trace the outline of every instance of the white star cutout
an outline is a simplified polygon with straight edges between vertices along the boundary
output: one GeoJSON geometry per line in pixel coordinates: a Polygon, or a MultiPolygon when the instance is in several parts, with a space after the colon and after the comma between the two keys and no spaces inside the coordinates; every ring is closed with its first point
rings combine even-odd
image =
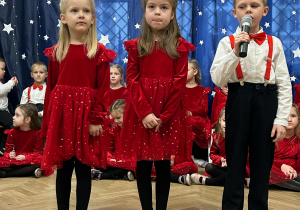
{"type": "Polygon", "coordinates": [[[202,11],[198,12],[198,15],[201,16],[202,16],[202,11]]]}
{"type": "Polygon", "coordinates": [[[50,2],[52,1],[48,0],[47,3],[49,5],[52,3],[50,2]]]}
{"type": "Polygon", "coordinates": [[[299,46],[297,49],[292,51],[294,54],[294,58],[299,57],[300,59],[300,51],[299,46]]]}
{"type": "Polygon", "coordinates": [[[116,21],[116,17],[113,17],[113,21],[115,22],[116,21]]]}
{"type": "Polygon", "coordinates": [[[137,23],[135,26],[136,29],[139,29],[140,27],[141,26],[137,23]]]}
{"type": "Polygon", "coordinates": [[[6,3],[5,0],[1,0],[0,3],[0,5],[5,6],[6,3]]]}
{"type": "Polygon", "coordinates": [[[33,24],[35,22],[33,20],[29,20],[30,24],[33,24]]]}
{"type": "Polygon", "coordinates": [[[221,0],[221,4],[222,2],[224,5],[225,1],[226,0],[221,0]]]}
{"type": "Polygon", "coordinates": [[[100,37],[99,43],[104,44],[102,45],[106,46],[106,44],[110,43],[109,39],[109,35],[103,36],[105,35],[101,34],[101,39],[100,37]]]}
{"type": "Polygon", "coordinates": [[[124,63],[128,63],[128,59],[125,57],[123,60],[124,63]]]}
{"type": "Polygon", "coordinates": [[[10,32],[14,30],[11,26],[11,24],[4,24],[4,28],[3,31],[6,31],[9,35],[10,33],[10,32]]]}
{"type": "Polygon", "coordinates": [[[199,44],[202,45],[204,44],[204,41],[202,40],[200,40],[199,44]]]}
{"type": "Polygon", "coordinates": [[[270,25],[269,22],[265,22],[264,26],[267,28],[271,26],[270,25]]]}
{"type": "Polygon", "coordinates": [[[44,40],[48,40],[49,38],[46,34],[44,37],[44,40]]]}
{"type": "Polygon", "coordinates": [[[62,20],[58,19],[58,23],[57,27],[60,27],[61,23],[61,21],[62,20]]]}
{"type": "Polygon", "coordinates": [[[290,80],[295,82],[296,79],[298,79],[294,76],[293,76],[289,78],[291,79],[290,80]]]}
{"type": "Polygon", "coordinates": [[[22,54],[22,59],[25,60],[26,56],[25,54],[26,53],[22,54]]]}
{"type": "Polygon", "coordinates": [[[184,4],[184,0],[182,0],[182,4],[184,4]]]}
{"type": "Polygon", "coordinates": [[[292,11],[292,14],[295,15],[296,15],[296,11],[292,11]]]}
{"type": "Polygon", "coordinates": [[[220,33],[226,34],[226,32],[227,32],[225,28],[222,28],[222,32],[220,33]]]}
{"type": "Polygon", "coordinates": [[[214,91],[212,91],[211,96],[213,96],[214,97],[216,92],[214,91]]]}

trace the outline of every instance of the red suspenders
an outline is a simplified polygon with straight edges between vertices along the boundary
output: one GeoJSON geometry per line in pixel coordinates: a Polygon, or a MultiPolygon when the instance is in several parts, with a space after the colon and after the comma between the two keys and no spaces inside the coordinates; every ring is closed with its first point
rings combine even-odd
{"type": "MultiPolygon", "coordinates": [[[[265,82],[264,84],[266,87],[270,78],[271,66],[272,62],[273,46],[273,39],[271,35],[267,35],[268,43],[269,47],[269,51],[267,60],[267,64],[266,68],[265,77],[264,76],[265,82]]],[[[241,86],[245,85],[244,84],[243,79],[243,75],[240,62],[239,62],[236,68],[237,77],[240,82],[241,86]]],[[[235,44],[234,37],[233,35],[229,35],[229,37],[232,49],[234,49],[235,44]]]]}

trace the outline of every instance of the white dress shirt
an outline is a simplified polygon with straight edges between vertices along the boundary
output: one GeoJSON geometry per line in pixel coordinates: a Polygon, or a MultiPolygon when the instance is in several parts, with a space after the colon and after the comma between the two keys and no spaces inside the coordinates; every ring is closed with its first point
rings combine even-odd
{"type": "MultiPolygon", "coordinates": [[[[240,60],[242,70],[244,77],[244,82],[255,83],[265,83],[264,77],[266,71],[267,59],[269,48],[267,39],[263,44],[259,45],[252,39],[248,45],[248,52],[246,58],[237,57],[234,53],[228,36],[222,39],[219,44],[217,50],[213,63],[210,70],[212,81],[218,86],[222,86],[231,83],[239,82],[236,73],[236,68],[240,60]]],[[[292,103],[292,92],[289,72],[287,66],[283,48],[281,42],[278,38],[273,36],[273,52],[271,70],[269,84],[276,84],[278,88],[278,105],[277,114],[273,124],[288,126],[288,119],[292,103]]],[[[234,35],[239,34],[241,30],[239,26],[234,34],[234,35]]],[[[264,32],[263,31],[262,27],[258,33],[264,32]]]]}
{"type": "Polygon", "coordinates": [[[8,96],[7,98],[8,93],[12,90],[15,85],[15,83],[11,80],[8,81],[8,82],[4,84],[1,81],[0,84],[0,110],[5,111],[3,110],[8,111],[8,96]]]}

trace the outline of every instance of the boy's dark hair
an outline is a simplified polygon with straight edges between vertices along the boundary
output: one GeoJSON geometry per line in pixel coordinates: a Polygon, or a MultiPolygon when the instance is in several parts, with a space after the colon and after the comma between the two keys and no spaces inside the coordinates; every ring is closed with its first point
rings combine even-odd
{"type": "Polygon", "coordinates": [[[45,63],[41,61],[36,61],[38,62],[33,63],[31,67],[31,71],[33,71],[33,67],[34,68],[37,66],[43,66],[45,70],[46,73],[47,71],[47,67],[45,63]]]}
{"type": "Polygon", "coordinates": [[[27,103],[29,104],[21,104],[16,107],[19,108],[20,108],[22,113],[23,113],[24,117],[25,118],[30,117],[31,119],[30,124],[30,128],[34,130],[38,130],[41,129],[41,122],[38,117],[38,111],[37,107],[33,104],[27,103]]]}
{"type": "Polygon", "coordinates": [[[117,110],[122,112],[123,114],[125,105],[125,100],[123,99],[118,99],[116,100],[112,103],[112,104],[109,109],[110,113],[113,111],[117,110]]]}
{"type": "MultiPolygon", "coordinates": [[[[267,0],[262,0],[262,1],[265,7],[266,5],[267,7],[267,0]]],[[[233,5],[235,9],[236,6],[236,0],[233,0],[233,5]]]]}

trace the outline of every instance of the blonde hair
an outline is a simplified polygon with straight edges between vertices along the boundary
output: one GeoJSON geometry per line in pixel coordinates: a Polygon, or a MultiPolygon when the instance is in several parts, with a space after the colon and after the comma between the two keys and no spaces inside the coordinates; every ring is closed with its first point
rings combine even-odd
{"type": "Polygon", "coordinates": [[[47,67],[45,63],[40,61],[36,61],[38,62],[33,63],[31,67],[31,73],[34,69],[35,68],[38,66],[40,66],[44,67],[44,71],[47,72],[47,67]]]}
{"type": "Polygon", "coordinates": [[[114,64],[109,67],[111,68],[116,68],[119,72],[120,73],[122,78],[121,82],[120,82],[122,86],[125,86],[124,81],[124,75],[123,71],[124,73],[122,66],[118,64],[114,64]]]}
{"type": "Polygon", "coordinates": [[[299,138],[300,136],[300,118],[299,120],[300,116],[300,112],[299,108],[296,104],[292,104],[292,108],[294,108],[297,114],[298,118],[298,124],[295,128],[294,130],[297,137],[299,138]]]}
{"type": "Polygon", "coordinates": [[[2,58],[0,58],[0,62],[6,63],[4,62],[6,61],[2,58]]]}
{"type": "MultiPolygon", "coordinates": [[[[160,35],[158,45],[157,45],[159,49],[161,49],[165,50],[170,57],[174,59],[178,57],[179,57],[179,53],[177,52],[178,44],[178,40],[181,36],[180,30],[178,24],[176,17],[177,0],[168,0],[170,3],[172,7],[172,11],[174,15],[173,19],[171,20],[169,24],[165,29],[160,35]]],[[[152,35],[152,31],[151,27],[147,24],[146,19],[144,14],[142,22],[142,31],[141,29],[142,34],[138,42],[138,48],[139,56],[143,57],[151,53],[153,50],[155,42],[154,36],[152,35]]],[[[146,7],[148,0],[142,0],[142,6],[146,11],[146,7]]]]}
{"type": "MultiPolygon", "coordinates": [[[[262,0],[263,5],[266,6],[267,6],[267,0],[262,0]]],[[[233,0],[234,9],[236,6],[236,0],[233,0]]]]}
{"type": "MultiPolygon", "coordinates": [[[[59,39],[55,48],[54,53],[55,56],[57,61],[61,62],[66,56],[67,55],[70,43],[70,35],[68,25],[66,24],[61,23],[60,25],[59,34],[59,39]]],[[[83,38],[85,44],[87,49],[87,57],[91,59],[92,58],[94,57],[97,51],[98,44],[97,39],[97,32],[96,23],[94,22],[91,26],[88,31],[83,38]]],[[[67,9],[67,1],[69,0],[61,0],[60,3],[60,9],[62,14],[65,14],[67,9]]],[[[95,5],[93,0],[89,0],[89,1],[91,8],[92,15],[95,16],[95,5]]]]}
{"type": "Polygon", "coordinates": [[[37,107],[33,104],[27,103],[29,104],[22,104],[17,106],[17,108],[19,108],[24,116],[24,119],[28,117],[30,117],[30,128],[34,130],[38,130],[41,129],[41,122],[38,117],[38,111],[37,107]]]}
{"type": "Polygon", "coordinates": [[[187,62],[190,63],[193,67],[193,68],[197,70],[197,74],[195,76],[195,81],[199,86],[201,83],[201,73],[199,65],[196,59],[191,59],[187,62]]]}
{"type": "Polygon", "coordinates": [[[125,101],[124,99],[118,99],[114,101],[111,105],[109,109],[110,113],[112,113],[114,111],[119,111],[123,113],[124,113],[125,101]]]}

